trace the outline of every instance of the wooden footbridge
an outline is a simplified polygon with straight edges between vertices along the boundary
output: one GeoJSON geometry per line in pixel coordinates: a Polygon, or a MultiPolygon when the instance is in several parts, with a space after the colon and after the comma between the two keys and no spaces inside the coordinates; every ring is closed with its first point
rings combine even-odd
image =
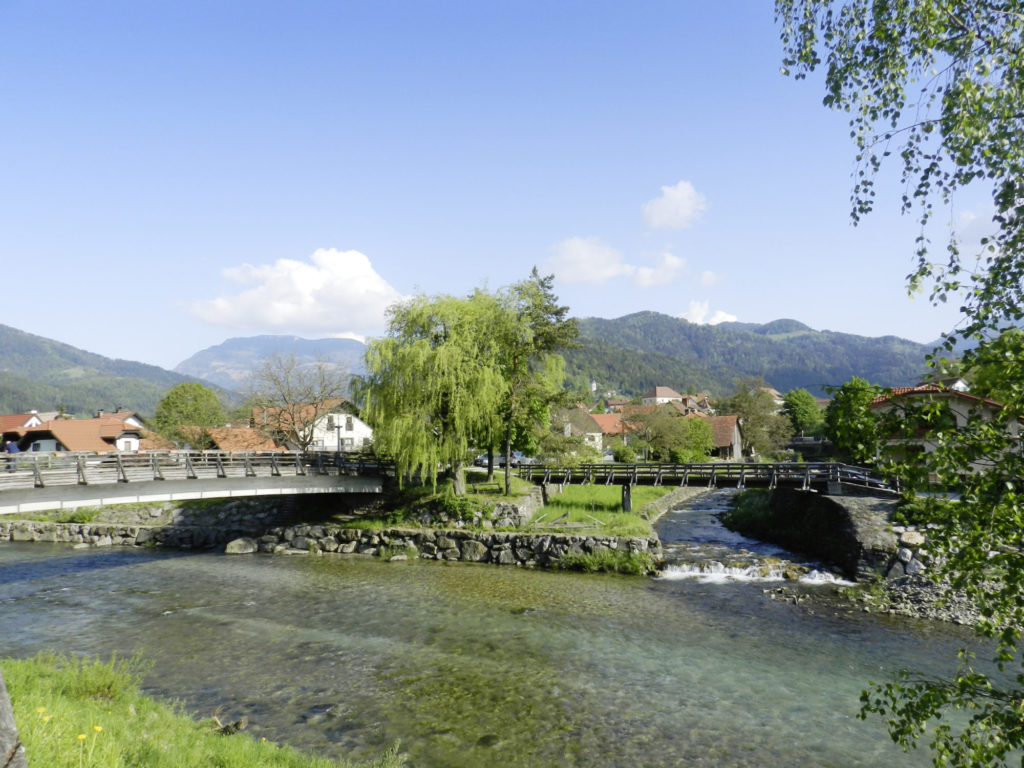
{"type": "Polygon", "coordinates": [[[713,462],[684,464],[660,463],[621,464],[615,463],[593,463],[564,468],[542,465],[525,465],[518,469],[518,477],[535,483],[629,485],[641,484],[745,488],[750,487],[774,488],[784,486],[835,494],[851,492],[897,493],[898,487],[872,475],[868,469],[839,463],[761,463],[713,462]]]}
{"type": "Polygon", "coordinates": [[[157,451],[134,453],[17,453],[0,457],[0,514],[125,503],[243,496],[288,495],[312,493],[382,493],[384,479],[394,476],[394,465],[369,454],[321,452],[291,453],[283,452],[157,451]]]}

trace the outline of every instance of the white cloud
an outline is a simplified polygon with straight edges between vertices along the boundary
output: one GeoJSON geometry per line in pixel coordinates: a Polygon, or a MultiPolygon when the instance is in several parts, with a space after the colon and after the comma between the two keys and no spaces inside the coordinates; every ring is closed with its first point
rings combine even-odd
{"type": "Polygon", "coordinates": [[[597,238],[572,237],[562,241],[554,246],[554,256],[549,263],[551,268],[562,282],[569,284],[601,284],[613,278],[630,275],[634,269],[623,262],[621,253],[603,243],[597,238]]]}
{"type": "Polygon", "coordinates": [[[589,284],[598,285],[617,278],[628,279],[637,288],[647,288],[672,282],[685,270],[686,260],[664,252],[655,266],[639,266],[625,263],[621,253],[596,238],[573,237],[562,241],[554,246],[554,255],[546,267],[556,274],[560,282],[567,284],[589,284]]]}
{"type": "Polygon", "coordinates": [[[339,336],[350,336],[381,331],[385,325],[385,309],[403,297],[374,270],[367,256],[355,250],[317,249],[307,262],[283,258],[269,265],[244,265],[223,270],[224,277],[247,288],[234,295],[193,302],[191,312],[207,323],[245,329],[329,333],[339,336]]]}
{"type": "Polygon", "coordinates": [[[657,267],[636,267],[633,276],[634,285],[641,288],[647,288],[665,284],[674,281],[685,270],[686,262],[683,258],[675,256],[669,253],[664,253],[657,267]]]}
{"type": "Polygon", "coordinates": [[[689,181],[681,181],[673,186],[662,186],[660,196],[645,203],[643,209],[645,219],[649,227],[657,229],[667,228],[676,229],[685,229],[696,221],[707,208],[706,198],[696,190],[689,181]]]}
{"type": "Polygon", "coordinates": [[[702,287],[711,287],[717,284],[721,280],[720,275],[710,270],[705,270],[700,273],[699,282],[702,287]]]}
{"type": "Polygon", "coordinates": [[[696,324],[702,324],[715,325],[725,322],[733,322],[737,320],[737,316],[726,312],[722,310],[716,310],[710,314],[709,302],[690,301],[688,312],[681,314],[682,318],[696,324]]]}

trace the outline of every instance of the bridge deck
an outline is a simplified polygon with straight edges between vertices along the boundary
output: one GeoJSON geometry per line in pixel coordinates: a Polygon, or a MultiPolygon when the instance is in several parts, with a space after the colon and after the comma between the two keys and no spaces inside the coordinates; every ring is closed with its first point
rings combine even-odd
{"type": "Polygon", "coordinates": [[[0,459],[0,514],[128,502],[258,495],[316,493],[381,493],[383,478],[394,475],[393,465],[366,454],[322,453],[249,453],[163,451],[132,454],[114,453],[101,455],[81,453],[18,453],[0,459]]]}

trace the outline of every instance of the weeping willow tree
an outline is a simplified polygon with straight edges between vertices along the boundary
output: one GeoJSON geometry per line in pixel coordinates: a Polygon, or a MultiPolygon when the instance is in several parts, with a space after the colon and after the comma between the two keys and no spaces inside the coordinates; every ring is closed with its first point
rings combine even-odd
{"type": "Polygon", "coordinates": [[[464,469],[472,439],[492,427],[507,390],[498,362],[501,354],[500,331],[505,315],[499,300],[485,291],[478,291],[468,298],[418,296],[390,307],[388,335],[370,342],[366,357],[367,373],[358,386],[364,402],[364,416],[374,429],[374,442],[379,450],[394,457],[400,480],[418,473],[426,483],[436,486],[438,467],[448,467],[456,495],[466,492],[464,469]]]}

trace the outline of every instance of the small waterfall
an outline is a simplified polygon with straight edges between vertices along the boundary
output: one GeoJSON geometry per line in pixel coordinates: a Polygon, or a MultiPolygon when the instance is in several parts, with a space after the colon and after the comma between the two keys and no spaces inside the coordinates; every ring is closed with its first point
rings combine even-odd
{"type": "Polygon", "coordinates": [[[698,580],[705,583],[736,581],[788,581],[806,583],[850,584],[817,564],[805,562],[797,556],[774,545],[746,538],[725,528],[717,516],[729,507],[735,490],[723,489],[707,493],[667,513],[658,523],[656,527],[663,544],[666,567],[661,578],[668,580],[698,580]]]}

